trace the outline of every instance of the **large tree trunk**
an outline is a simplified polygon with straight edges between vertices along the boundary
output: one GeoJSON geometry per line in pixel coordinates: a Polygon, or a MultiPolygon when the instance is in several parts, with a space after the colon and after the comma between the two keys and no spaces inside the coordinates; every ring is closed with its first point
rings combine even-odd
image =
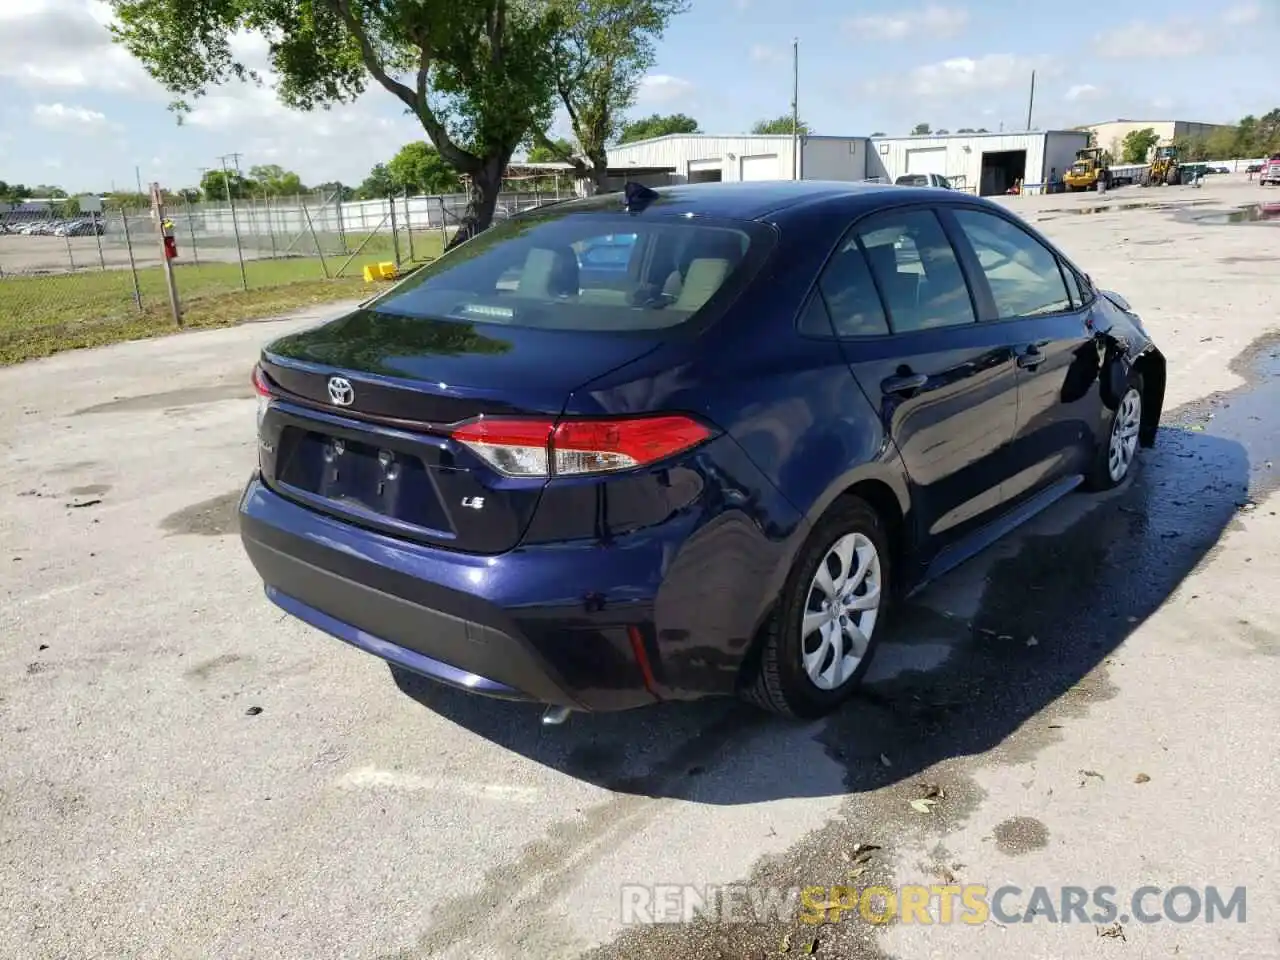
{"type": "Polygon", "coordinates": [[[602,153],[590,158],[591,164],[589,177],[587,179],[590,194],[597,194],[606,192],[608,185],[608,167],[607,156],[602,153]]]}
{"type": "Polygon", "coordinates": [[[446,252],[470,239],[489,227],[492,223],[502,183],[502,175],[506,168],[509,156],[500,161],[491,159],[471,173],[469,182],[468,201],[461,224],[446,248],[446,252]]]}

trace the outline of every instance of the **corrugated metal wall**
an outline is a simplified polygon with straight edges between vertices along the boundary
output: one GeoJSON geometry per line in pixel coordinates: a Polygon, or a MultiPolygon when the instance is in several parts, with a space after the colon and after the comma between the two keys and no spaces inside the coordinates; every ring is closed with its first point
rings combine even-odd
{"type": "Polygon", "coordinates": [[[935,170],[950,179],[956,188],[976,193],[982,193],[983,156],[987,154],[1026,151],[1025,164],[1020,174],[1026,188],[1037,189],[1051,166],[1057,166],[1060,174],[1074,156],[1076,150],[1086,145],[1087,137],[1084,133],[1012,133],[992,135],[934,137],[883,138],[872,141],[867,167],[868,176],[885,178],[891,182],[909,171],[909,152],[945,147],[945,170],[935,170]]]}
{"type": "Polygon", "coordinates": [[[736,182],[743,178],[744,165],[750,178],[761,180],[770,169],[775,172],[767,179],[793,179],[793,142],[790,136],[755,136],[721,137],[694,135],[676,135],[616,146],[609,150],[608,157],[610,167],[623,168],[632,165],[643,167],[675,167],[674,182],[685,182],[689,176],[691,163],[698,170],[704,170],[717,161],[723,182],[736,182]]]}
{"type": "Polygon", "coordinates": [[[867,155],[868,139],[857,137],[807,137],[802,140],[801,178],[810,180],[854,181],[867,179],[867,155]]]}

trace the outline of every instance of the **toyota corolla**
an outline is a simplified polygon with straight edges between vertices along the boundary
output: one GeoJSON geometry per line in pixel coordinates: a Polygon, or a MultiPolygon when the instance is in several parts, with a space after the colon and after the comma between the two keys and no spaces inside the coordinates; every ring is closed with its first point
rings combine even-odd
{"type": "Polygon", "coordinates": [[[295,617],[396,666],[478,694],[540,702],[556,710],[616,710],[662,701],[737,694],[786,716],[817,716],[840,704],[865,673],[898,601],[1076,488],[1107,489],[1127,480],[1140,447],[1155,443],[1167,365],[1128,302],[1100,287],[1064,253],[1004,207],[963,193],[867,184],[788,182],[642,188],[538,209],[492,227],[339,320],[271,342],[252,373],[259,399],[259,465],[239,504],[243,543],[273,602],[295,617]]]}

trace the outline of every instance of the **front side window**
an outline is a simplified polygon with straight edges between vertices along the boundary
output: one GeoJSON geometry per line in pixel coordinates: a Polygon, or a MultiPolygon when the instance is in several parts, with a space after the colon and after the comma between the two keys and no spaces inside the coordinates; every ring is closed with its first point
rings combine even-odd
{"type": "Polygon", "coordinates": [[[911,210],[876,215],[858,224],[858,239],[884,299],[892,331],[897,334],[975,323],[976,319],[968,288],[954,251],[936,215],[931,210],[911,210]]]}
{"type": "Polygon", "coordinates": [[[702,221],[550,208],[499,223],[418,272],[370,304],[368,309],[393,315],[553,329],[624,332],[675,327],[697,315],[723,288],[729,295],[748,281],[770,249],[770,229],[756,223],[702,221]]]}
{"type": "Polygon", "coordinates": [[[1004,218],[978,210],[959,209],[952,211],[961,229],[971,244],[990,287],[1000,319],[1051,314],[1072,309],[1072,303],[1056,256],[1026,231],[1004,218]]]}

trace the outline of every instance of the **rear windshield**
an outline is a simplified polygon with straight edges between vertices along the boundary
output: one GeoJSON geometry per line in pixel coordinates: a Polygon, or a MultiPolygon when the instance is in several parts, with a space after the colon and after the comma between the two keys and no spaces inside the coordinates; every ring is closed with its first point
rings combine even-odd
{"type": "Polygon", "coordinates": [[[897,178],[896,185],[915,186],[922,186],[927,185],[928,181],[926,177],[922,175],[905,175],[897,178]]]}
{"type": "Polygon", "coordinates": [[[770,228],[751,222],[695,220],[549,208],[499,223],[418,272],[371,304],[369,308],[386,314],[538,328],[601,331],[633,331],[674,327],[730,301],[756,271],[770,244],[770,228]]]}

